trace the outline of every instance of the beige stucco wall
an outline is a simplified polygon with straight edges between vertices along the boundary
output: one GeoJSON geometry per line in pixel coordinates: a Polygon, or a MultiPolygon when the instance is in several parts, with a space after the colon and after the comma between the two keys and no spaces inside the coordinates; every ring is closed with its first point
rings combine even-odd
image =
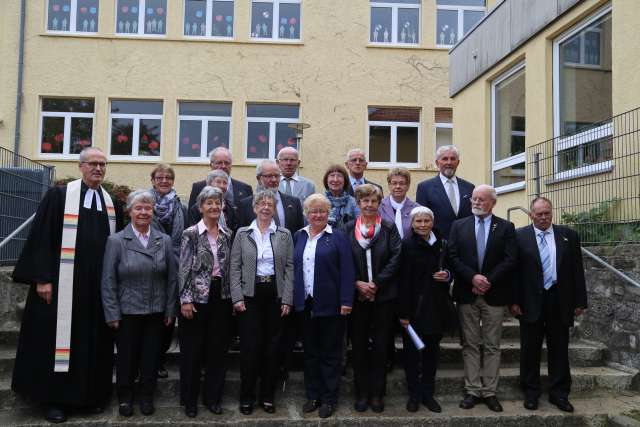
{"type": "MultiPolygon", "coordinates": [[[[367,138],[367,105],[421,107],[420,167],[413,171],[415,183],[433,175],[434,129],[434,108],[452,106],[448,94],[448,58],[446,50],[435,48],[435,1],[422,1],[421,48],[368,47],[369,2],[336,0],[302,0],[302,41],[296,44],[253,42],[249,40],[250,2],[237,0],[235,7],[235,40],[230,42],[185,40],[182,36],[182,1],[169,0],[167,37],[159,39],[114,36],[115,0],[100,1],[99,35],[95,36],[50,35],[45,32],[45,0],[28,1],[26,43],[22,154],[56,166],[58,177],[77,174],[77,162],[44,160],[38,154],[40,99],[45,96],[86,97],[95,98],[94,145],[108,150],[110,98],[159,99],[164,100],[162,160],[176,166],[178,194],[188,194],[191,182],[203,178],[208,168],[207,163],[176,164],[177,104],[179,100],[206,100],[233,102],[231,140],[234,157],[233,176],[254,184],[254,165],[245,162],[245,106],[247,102],[300,103],[300,120],[311,124],[302,143],[302,173],[319,183],[327,164],[343,161],[347,150],[353,147],[365,147],[367,138]]],[[[110,160],[108,179],[134,187],[147,186],[152,163],[110,160]]],[[[7,16],[18,12],[14,2],[1,2],[0,21],[4,23],[3,33],[17,34],[17,20],[7,16]]],[[[4,115],[16,93],[8,87],[0,97],[0,113],[4,115]]],[[[370,179],[383,184],[387,168],[367,172],[370,179]]],[[[6,126],[0,130],[3,145],[13,146],[13,133],[6,139],[6,126]]],[[[11,53],[11,47],[2,42],[2,53],[11,53]]],[[[2,85],[14,80],[3,76],[2,85]]],[[[2,61],[12,68],[11,61],[2,61]]]]}
{"type": "MultiPolygon", "coordinates": [[[[453,99],[454,111],[453,142],[461,148],[464,156],[458,174],[476,183],[491,183],[491,83],[502,74],[516,64],[524,60],[526,64],[526,147],[532,146],[553,137],[553,40],[607,3],[600,0],[585,0],[542,31],[456,95],[453,99]]],[[[640,106],[640,34],[637,30],[637,23],[640,19],[640,10],[634,0],[612,0],[612,93],[613,115],[618,114],[640,106]]],[[[521,190],[500,195],[495,213],[506,218],[508,208],[514,206],[528,206],[527,190],[521,190]]],[[[514,213],[512,217],[517,226],[527,224],[527,219],[524,214],[514,213]]],[[[535,189],[528,189],[531,194],[535,189]]],[[[531,173],[528,167],[527,174],[531,173]]]]}
{"type": "Polygon", "coordinates": [[[5,1],[0,6],[0,117],[0,147],[8,148],[12,150],[14,146],[15,118],[15,106],[16,102],[18,47],[19,39],[18,35],[19,17],[19,1],[5,1]]]}

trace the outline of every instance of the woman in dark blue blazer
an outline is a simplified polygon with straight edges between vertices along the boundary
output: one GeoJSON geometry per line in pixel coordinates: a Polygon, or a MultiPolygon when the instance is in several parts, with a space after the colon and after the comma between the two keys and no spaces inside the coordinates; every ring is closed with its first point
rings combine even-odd
{"type": "Polygon", "coordinates": [[[320,418],[331,417],[337,403],[342,361],[342,350],[345,318],[351,311],[355,289],[355,275],[350,246],[346,235],[328,225],[328,220],[331,204],[323,194],[313,194],[304,201],[304,213],[309,225],[298,231],[294,237],[294,303],[296,311],[303,312],[304,326],[304,377],[307,399],[302,412],[309,413],[318,408],[320,418]]]}

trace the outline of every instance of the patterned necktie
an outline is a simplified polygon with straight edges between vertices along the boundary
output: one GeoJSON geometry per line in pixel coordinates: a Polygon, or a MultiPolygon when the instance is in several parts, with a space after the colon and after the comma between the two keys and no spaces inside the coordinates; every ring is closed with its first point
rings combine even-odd
{"type": "Polygon", "coordinates": [[[290,195],[292,195],[291,180],[291,178],[285,178],[285,194],[290,195]]]}
{"type": "Polygon", "coordinates": [[[549,248],[545,237],[548,232],[545,231],[538,233],[540,239],[538,244],[543,273],[543,285],[545,290],[547,290],[553,286],[552,280],[553,276],[551,258],[549,248]]]}
{"type": "Polygon", "coordinates": [[[447,195],[451,204],[451,206],[453,210],[456,215],[458,214],[458,204],[455,195],[454,184],[452,179],[447,179],[447,195]]]}
{"type": "Polygon", "coordinates": [[[478,262],[478,267],[479,271],[482,271],[484,257],[485,255],[485,234],[484,219],[478,216],[478,229],[476,242],[477,246],[478,262]]]}

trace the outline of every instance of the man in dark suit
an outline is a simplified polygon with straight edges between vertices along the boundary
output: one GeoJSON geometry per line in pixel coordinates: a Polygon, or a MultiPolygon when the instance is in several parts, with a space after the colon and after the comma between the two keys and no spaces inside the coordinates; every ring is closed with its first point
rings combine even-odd
{"type": "Polygon", "coordinates": [[[440,233],[443,238],[448,239],[451,226],[454,220],[471,216],[471,205],[470,198],[474,188],[473,184],[455,176],[456,171],[460,162],[458,149],[452,145],[439,147],[436,153],[436,165],[439,170],[438,176],[419,183],[416,194],[416,203],[429,208],[434,212],[434,226],[440,233]]]}
{"type": "MultiPolygon", "coordinates": [[[[285,195],[277,189],[280,182],[280,170],[276,162],[272,160],[265,160],[258,164],[256,171],[256,176],[258,183],[257,190],[265,189],[272,190],[276,195],[277,201],[274,219],[278,225],[283,226],[289,230],[292,235],[304,226],[304,220],[302,207],[300,201],[297,197],[285,195]]],[[[248,226],[255,218],[255,213],[253,207],[253,196],[241,200],[237,206],[237,219],[239,227],[248,226]]]]}
{"type": "Polygon", "coordinates": [[[539,197],[531,201],[530,216],[533,224],[516,230],[518,253],[516,272],[514,276],[514,303],[511,308],[512,313],[520,319],[521,349],[520,372],[521,386],[525,394],[524,407],[530,410],[536,410],[541,392],[540,379],[540,364],[543,339],[546,337],[548,353],[549,401],[563,411],[573,412],[573,407],[568,399],[571,383],[568,353],[569,328],[573,326],[574,316],[579,316],[587,306],[587,297],[580,242],[577,233],[565,226],[552,224],[552,204],[547,198],[539,197]]]}
{"type": "MultiPolygon", "coordinates": [[[[237,206],[239,201],[253,194],[251,186],[243,182],[231,178],[232,160],[231,152],[226,147],[218,147],[210,152],[210,166],[212,170],[221,169],[229,175],[230,179],[228,183],[228,192],[232,203],[237,206]]],[[[206,185],[206,180],[202,180],[193,183],[188,205],[189,210],[196,203],[196,199],[199,194],[206,185]]]]}
{"type": "Polygon", "coordinates": [[[463,341],[463,356],[466,394],[460,404],[462,409],[472,409],[477,403],[484,402],[493,412],[501,412],[502,408],[496,396],[500,361],[500,345],[502,325],[505,307],[511,305],[513,296],[512,283],[512,272],[515,266],[517,251],[515,239],[515,229],[513,224],[492,214],[492,210],[496,203],[496,193],[494,188],[488,185],[479,185],[473,191],[471,200],[473,216],[457,220],[452,225],[448,241],[449,261],[454,274],[453,298],[458,304],[463,341]]]}
{"type": "Polygon", "coordinates": [[[349,173],[350,186],[348,186],[347,190],[350,195],[355,197],[355,188],[360,185],[365,184],[372,184],[379,188],[383,195],[383,190],[380,185],[364,178],[364,172],[366,169],[368,163],[364,151],[360,149],[351,149],[347,154],[347,158],[345,165],[349,173]]]}

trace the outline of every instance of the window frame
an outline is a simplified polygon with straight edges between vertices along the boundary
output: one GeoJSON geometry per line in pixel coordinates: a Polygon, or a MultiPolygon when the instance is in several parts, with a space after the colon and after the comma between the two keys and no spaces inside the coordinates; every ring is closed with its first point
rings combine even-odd
{"type": "Polygon", "coordinates": [[[487,9],[486,0],[485,1],[485,6],[474,6],[452,5],[439,5],[436,3],[435,23],[436,31],[435,37],[436,47],[449,49],[459,43],[465,35],[464,30],[464,11],[470,11],[483,12],[485,17],[487,14],[487,9]],[[457,11],[457,23],[458,27],[457,36],[457,40],[455,44],[440,44],[438,41],[438,10],[450,10],[457,11]]]}
{"type": "Polygon", "coordinates": [[[186,13],[186,0],[183,2],[182,25],[182,37],[191,40],[234,40],[236,36],[236,4],[235,0],[206,0],[205,23],[206,27],[205,31],[207,35],[212,33],[213,17],[213,2],[216,1],[232,3],[233,5],[233,16],[232,35],[231,37],[225,36],[215,36],[211,35],[199,36],[188,35],[184,34],[186,13]]]}
{"type": "Polygon", "coordinates": [[[253,42],[267,42],[290,43],[298,43],[302,42],[302,37],[303,29],[302,24],[303,13],[302,0],[251,0],[250,4],[249,23],[249,40],[253,42]],[[299,37],[295,39],[287,38],[280,38],[277,29],[279,28],[280,14],[280,4],[296,4],[300,5],[299,33],[299,37]],[[253,30],[252,25],[253,3],[269,3],[273,4],[272,21],[272,35],[270,38],[264,37],[252,37],[251,35],[253,30]]]}
{"type": "Polygon", "coordinates": [[[371,126],[381,126],[390,127],[391,134],[390,147],[390,158],[388,162],[381,162],[369,161],[367,166],[375,168],[388,168],[398,166],[408,168],[419,168],[422,152],[422,128],[421,124],[422,120],[422,108],[411,106],[404,106],[400,107],[396,106],[398,108],[413,108],[419,110],[420,117],[420,121],[416,122],[388,121],[372,121],[368,119],[368,109],[372,107],[375,108],[387,108],[391,109],[396,107],[368,105],[367,110],[366,145],[367,149],[367,158],[371,160],[370,151],[370,130],[371,126]],[[397,161],[397,127],[417,128],[417,161],[413,163],[397,161]]]}
{"type": "Polygon", "coordinates": [[[149,34],[145,33],[145,29],[146,19],[145,14],[146,8],[146,0],[138,0],[138,23],[143,22],[143,25],[138,25],[138,33],[122,33],[118,32],[118,9],[120,0],[114,0],[115,7],[114,16],[114,33],[116,37],[151,38],[167,38],[167,25],[166,23],[168,14],[169,2],[172,0],[167,0],[167,6],[165,9],[165,17],[164,34],[149,34]]]}
{"type": "MultiPolygon", "coordinates": [[[[518,131],[511,131],[511,135],[519,135],[525,137],[525,151],[521,153],[496,161],[496,90],[498,85],[521,71],[525,71],[525,97],[526,95],[526,62],[522,61],[508,69],[491,82],[491,88],[491,177],[491,181],[498,194],[514,191],[521,190],[526,187],[526,174],[521,182],[514,183],[498,187],[495,186],[495,172],[521,163],[525,163],[525,174],[526,172],[526,132],[518,131]]],[[[526,111],[525,113],[525,127],[526,125],[526,111]]]]}
{"type": "Polygon", "coordinates": [[[77,0],[70,0],[69,30],[64,31],[62,30],[50,30],[48,17],[49,11],[49,7],[51,0],[47,0],[45,6],[45,29],[48,34],[66,35],[70,34],[83,36],[84,35],[90,36],[98,34],[99,28],[99,23],[100,7],[98,4],[98,10],[96,16],[96,31],[92,32],[88,31],[86,32],[77,30],[77,15],[78,9],[77,0]],[[73,27],[73,30],[70,29],[73,27]]]}
{"type": "Polygon", "coordinates": [[[40,108],[38,142],[38,157],[45,159],[67,159],[74,160],[79,158],[79,154],[70,154],[71,122],[73,118],[92,118],[91,143],[90,147],[93,147],[96,124],[95,115],[95,99],[79,97],[75,98],[69,97],[42,96],[40,99],[40,108]],[[44,126],[44,117],[51,117],[64,118],[64,126],[63,153],[46,153],[42,152],[42,134],[44,126]],[[43,111],[43,100],[49,98],[58,99],[81,100],[93,100],[94,104],[94,113],[69,112],[63,112],[43,111]]]}
{"type": "Polygon", "coordinates": [[[369,2],[369,21],[371,24],[371,18],[372,8],[391,8],[392,12],[391,21],[391,42],[370,41],[371,28],[369,28],[368,43],[372,46],[391,46],[414,47],[420,46],[422,38],[422,0],[417,4],[392,3],[384,0],[374,0],[369,2]],[[398,41],[398,9],[418,9],[418,43],[404,43],[398,41]]]}
{"type": "MultiPolygon", "coordinates": [[[[609,172],[613,166],[612,159],[568,170],[560,171],[559,156],[561,151],[581,145],[587,144],[598,139],[613,136],[613,127],[610,121],[593,128],[590,128],[562,138],[560,124],[560,45],[572,37],[586,29],[595,22],[608,14],[612,14],[612,4],[608,3],[569,29],[553,40],[552,70],[553,74],[553,134],[554,138],[553,147],[554,162],[553,175],[553,180],[561,180],[575,178],[591,174],[609,172]]],[[[578,64],[579,67],[600,68],[595,66],[590,66],[578,64]]],[[[601,46],[603,42],[601,37],[601,46]]]]}
{"type": "Polygon", "coordinates": [[[181,100],[183,101],[178,101],[176,135],[176,162],[181,163],[197,163],[208,164],[210,161],[207,149],[208,126],[209,122],[229,122],[229,142],[227,149],[232,150],[233,126],[232,116],[233,106],[231,102],[217,101],[201,101],[181,100]],[[180,144],[180,124],[182,120],[199,121],[201,122],[201,141],[200,139],[201,148],[200,157],[192,157],[180,156],[179,152],[180,144]],[[231,104],[231,116],[210,116],[180,115],[180,102],[196,102],[219,103],[231,104]]]}
{"type": "MultiPolygon", "coordinates": [[[[264,117],[250,117],[248,114],[248,109],[249,105],[262,104],[268,104],[270,103],[256,102],[245,103],[245,111],[246,117],[244,129],[245,133],[245,137],[244,158],[245,162],[252,164],[257,164],[265,160],[276,160],[276,125],[284,123],[289,124],[300,122],[300,104],[292,103],[274,103],[271,105],[294,105],[298,107],[298,118],[286,118],[264,117]],[[249,123],[269,123],[269,157],[265,158],[249,158],[248,153],[249,143],[248,139],[249,135],[249,123]]],[[[300,150],[299,141],[296,149],[300,150]]]]}
{"type": "Polygon", "coordinates": [[[433,137],[434,147],[433,151],[434,159],[438,148],[437,143],[437,130],[440,129],[453,129],[453,126],[454,127],[452,122],[434,122],[433,133],[433,137]]]}
{"type": "Polygon", "coordinates": [[[133,160],[143,162],[159,162],[162,158],[162,153],[165,142],[164,135],[164,101],[155,99],[131,99],[115,98],[109,100],[109,121],[107,137],[108,145],[108,153],[107,155],[109,160],[133,160]],[[160,154],[157,156],[149,156],[139,155],[140,131],[140,121],[145,119],[160,120],[160,154]],[[132,140],[132,151],[131,155],[117,155],[111,154],[112,142],[112,131],[113,119],[133,119],[132,140]],[[162,103],[162,114],[143,114],[121,113],[115,113],[111,112],[111,105],[113,101],[153,101],[162,103]]]}

